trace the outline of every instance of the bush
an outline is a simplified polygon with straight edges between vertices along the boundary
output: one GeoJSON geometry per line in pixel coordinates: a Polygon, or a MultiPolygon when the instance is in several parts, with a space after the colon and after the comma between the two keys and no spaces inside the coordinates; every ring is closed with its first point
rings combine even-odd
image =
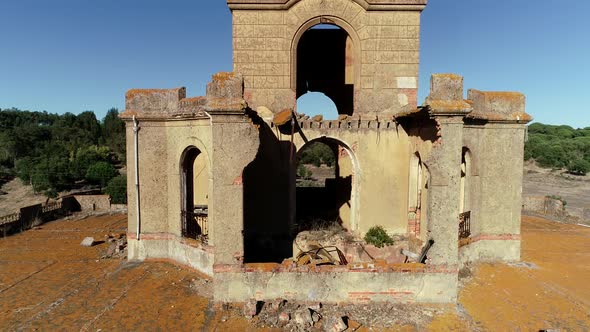
{"type": "Polygon", "coordinates": [[[386,245],[393,245],[394,241],[385,231],[382,226],[372,226],[369,230],[364,236],[364,240],[369,244],[375,245],[375,246],[380,248],[386,245]]]}
{"type": "Polygon", "coordinates": [[[572,174],[577,175],[586,175],[589,171],[590,173],[590,162],[580,158],[578,158],[571,162],[567,167],[567,171],[572,174]]]}
{"type": "Polygon", "coordinates": [[[113,178],[118,175],[118,173],[114,166],[106,162],[100,161],[102,162],[97,162],[91,165],[88,169],[86,173],[86,179],[91,183],[95,184],[99,184],[103,187],[113,178]]]}
{"type": "Polygon", "coordinates": [[[110,195],[111,199],[111,203],[116,204],[127,204],[127,181],[126,176],[122,175],[113,178],[109,181],[105,190],[106,194],[110,195]]]}
{"type": "Polygon", "coordinates": [[[567,205],[567,201],[560,196],[558,195],[546,195],[545,197],[547,198],[561,201],[564,209],[567,205]]]}
{"type": "Polygon", "coordinates": [[[306,165],[300,164],[297,168],[297,176],[303,179],[310,179],[312,175],[313,174],[311,170],[307,169],[308,168],[304,166],[306,165]]]}

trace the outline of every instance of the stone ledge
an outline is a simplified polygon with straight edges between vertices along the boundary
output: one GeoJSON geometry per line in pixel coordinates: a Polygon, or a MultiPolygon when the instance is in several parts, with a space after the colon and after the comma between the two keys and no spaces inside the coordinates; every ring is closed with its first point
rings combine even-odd
{"type": "MultiPolygon", "coordinates": [[[[375,10],[379,10],[383,11],[390,10],[401,10],[422,11],[427,4],[427,0],[352,0],[364,9],[368,11],[375,10]]],[[[287,10],[302,0],[227,0],[228,7],[232,10],[287,10]]]]}

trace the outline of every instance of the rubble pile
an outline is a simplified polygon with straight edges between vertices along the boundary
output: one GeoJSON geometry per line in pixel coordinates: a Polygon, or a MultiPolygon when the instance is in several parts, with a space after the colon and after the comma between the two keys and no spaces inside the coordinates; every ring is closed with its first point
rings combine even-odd
{"type": "Polygon", "coordinates": [[[127,258],[127,238],[125,232],[120,234],[108,234],[103,238],[105,238],[104,242],[108,244],[106,252],[101,258],[103,259],[116,258],[123,259],[127,258]]]}
{"type": "MultiPolygon", "coordinates": [[[[344,304],[300,303],[292,302],[282,299],[269,302],[250,300],[243,305],[241,314],[250,319],[253,325],[260,328],[264,327],[279,328],[285,331],[297,332],[302,331],[328,331],[333,332],[354,331],[363,326],[376,328],[400,325],[422,326],[433,319],[436,315],[441,313],[444,309],[433,306],[432,308],[413,304],[374,303],[360,304],[344,304]]],[[[227,304],[223,306],[224,310],[237,311],[231,305],[227,304]]]]}

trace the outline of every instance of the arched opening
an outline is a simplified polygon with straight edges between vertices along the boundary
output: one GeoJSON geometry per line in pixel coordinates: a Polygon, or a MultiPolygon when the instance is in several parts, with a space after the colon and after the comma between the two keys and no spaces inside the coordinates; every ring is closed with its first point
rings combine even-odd
{"type": "Polygon", "coordinates": [[[319,18],[316,23],[305,31],[296,42],[296,63],[295,73],[296,97],[298,98],[308,92],[322,92],[334,102],[339,114],[352,115],[354,102],[355,66],[355,55],[353,41],[346,31],[327,19],[319,18]]]}
{"type": "Polygon", "coordinates": [[[330,98],[323,93],[319,92],[309,92],[297,98],[297,112],[305,114],[310,116],[321,115],[324,120],[337,120],[339,115],[336,105],[330,98]]]}
{"type": "Polygon", "coordinates": [[[189,238],[206,240],[208,235],[208,189],[209,183],[207,159],[198,148],[191,146],[186,148],[182,155],[180,164],[181,186],[181,236],[189,238]]]}
{"type": "Polygon", "coordinates": [[[470,237],[471,232],[470,228],[471,208],[470,196],[471,192],[470,190],[471,180],[471,155],[469,149],[463,147],[462,152],[462,157],[460,169],[461,175],[460,182],[459,221],[459,239],[470,237]]]}
{"type": "Polygon", "coordinates": [[[469,149],[464,147],[462,153],[461,171],[460,207],[459,211],[462,213],[465,212],[470,211],[471,208],[470,203],[470,192],[469,188],[470,184],[471,164],[471,157],[469,149]]]}
{"type": "Polygon", "coordinates": [[[423,167],[420,156],[417,152],[411,156],[409,171],[408,206],[408,233],[419,237],[421,230],[421,212],[423,180],[423,167]]]}
{"type": "Polygon", "coordinates": [[[340,142],[334,139],[324,137],[308,142],[297,152],[296,207],[296,223],[298,231],[309,230],[314,230],[336,226],[349,230],[353,228],[352,219],[352,207],[354,163],[346,147],[340,142]]]}

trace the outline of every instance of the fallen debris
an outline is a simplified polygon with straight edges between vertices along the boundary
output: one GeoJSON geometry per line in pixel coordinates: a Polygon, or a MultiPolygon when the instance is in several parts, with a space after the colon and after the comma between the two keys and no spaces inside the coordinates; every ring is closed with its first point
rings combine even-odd
{"type": "Polygon", "coordinates": [[[104,242],[108,244],[108,247],[105,254],[101,257],[102,259],[115,258],[127,258],[127,241],[126,234],[122,234],[109,234],[105,235],[105,240],[104,242]]]}
{"type": "Polygon", "coordinates": [[[92,237],[85,237],[80,244],[82,246],[86,247],[90,247],[94,246],[95,242],[94,238],[92,237]]]}

